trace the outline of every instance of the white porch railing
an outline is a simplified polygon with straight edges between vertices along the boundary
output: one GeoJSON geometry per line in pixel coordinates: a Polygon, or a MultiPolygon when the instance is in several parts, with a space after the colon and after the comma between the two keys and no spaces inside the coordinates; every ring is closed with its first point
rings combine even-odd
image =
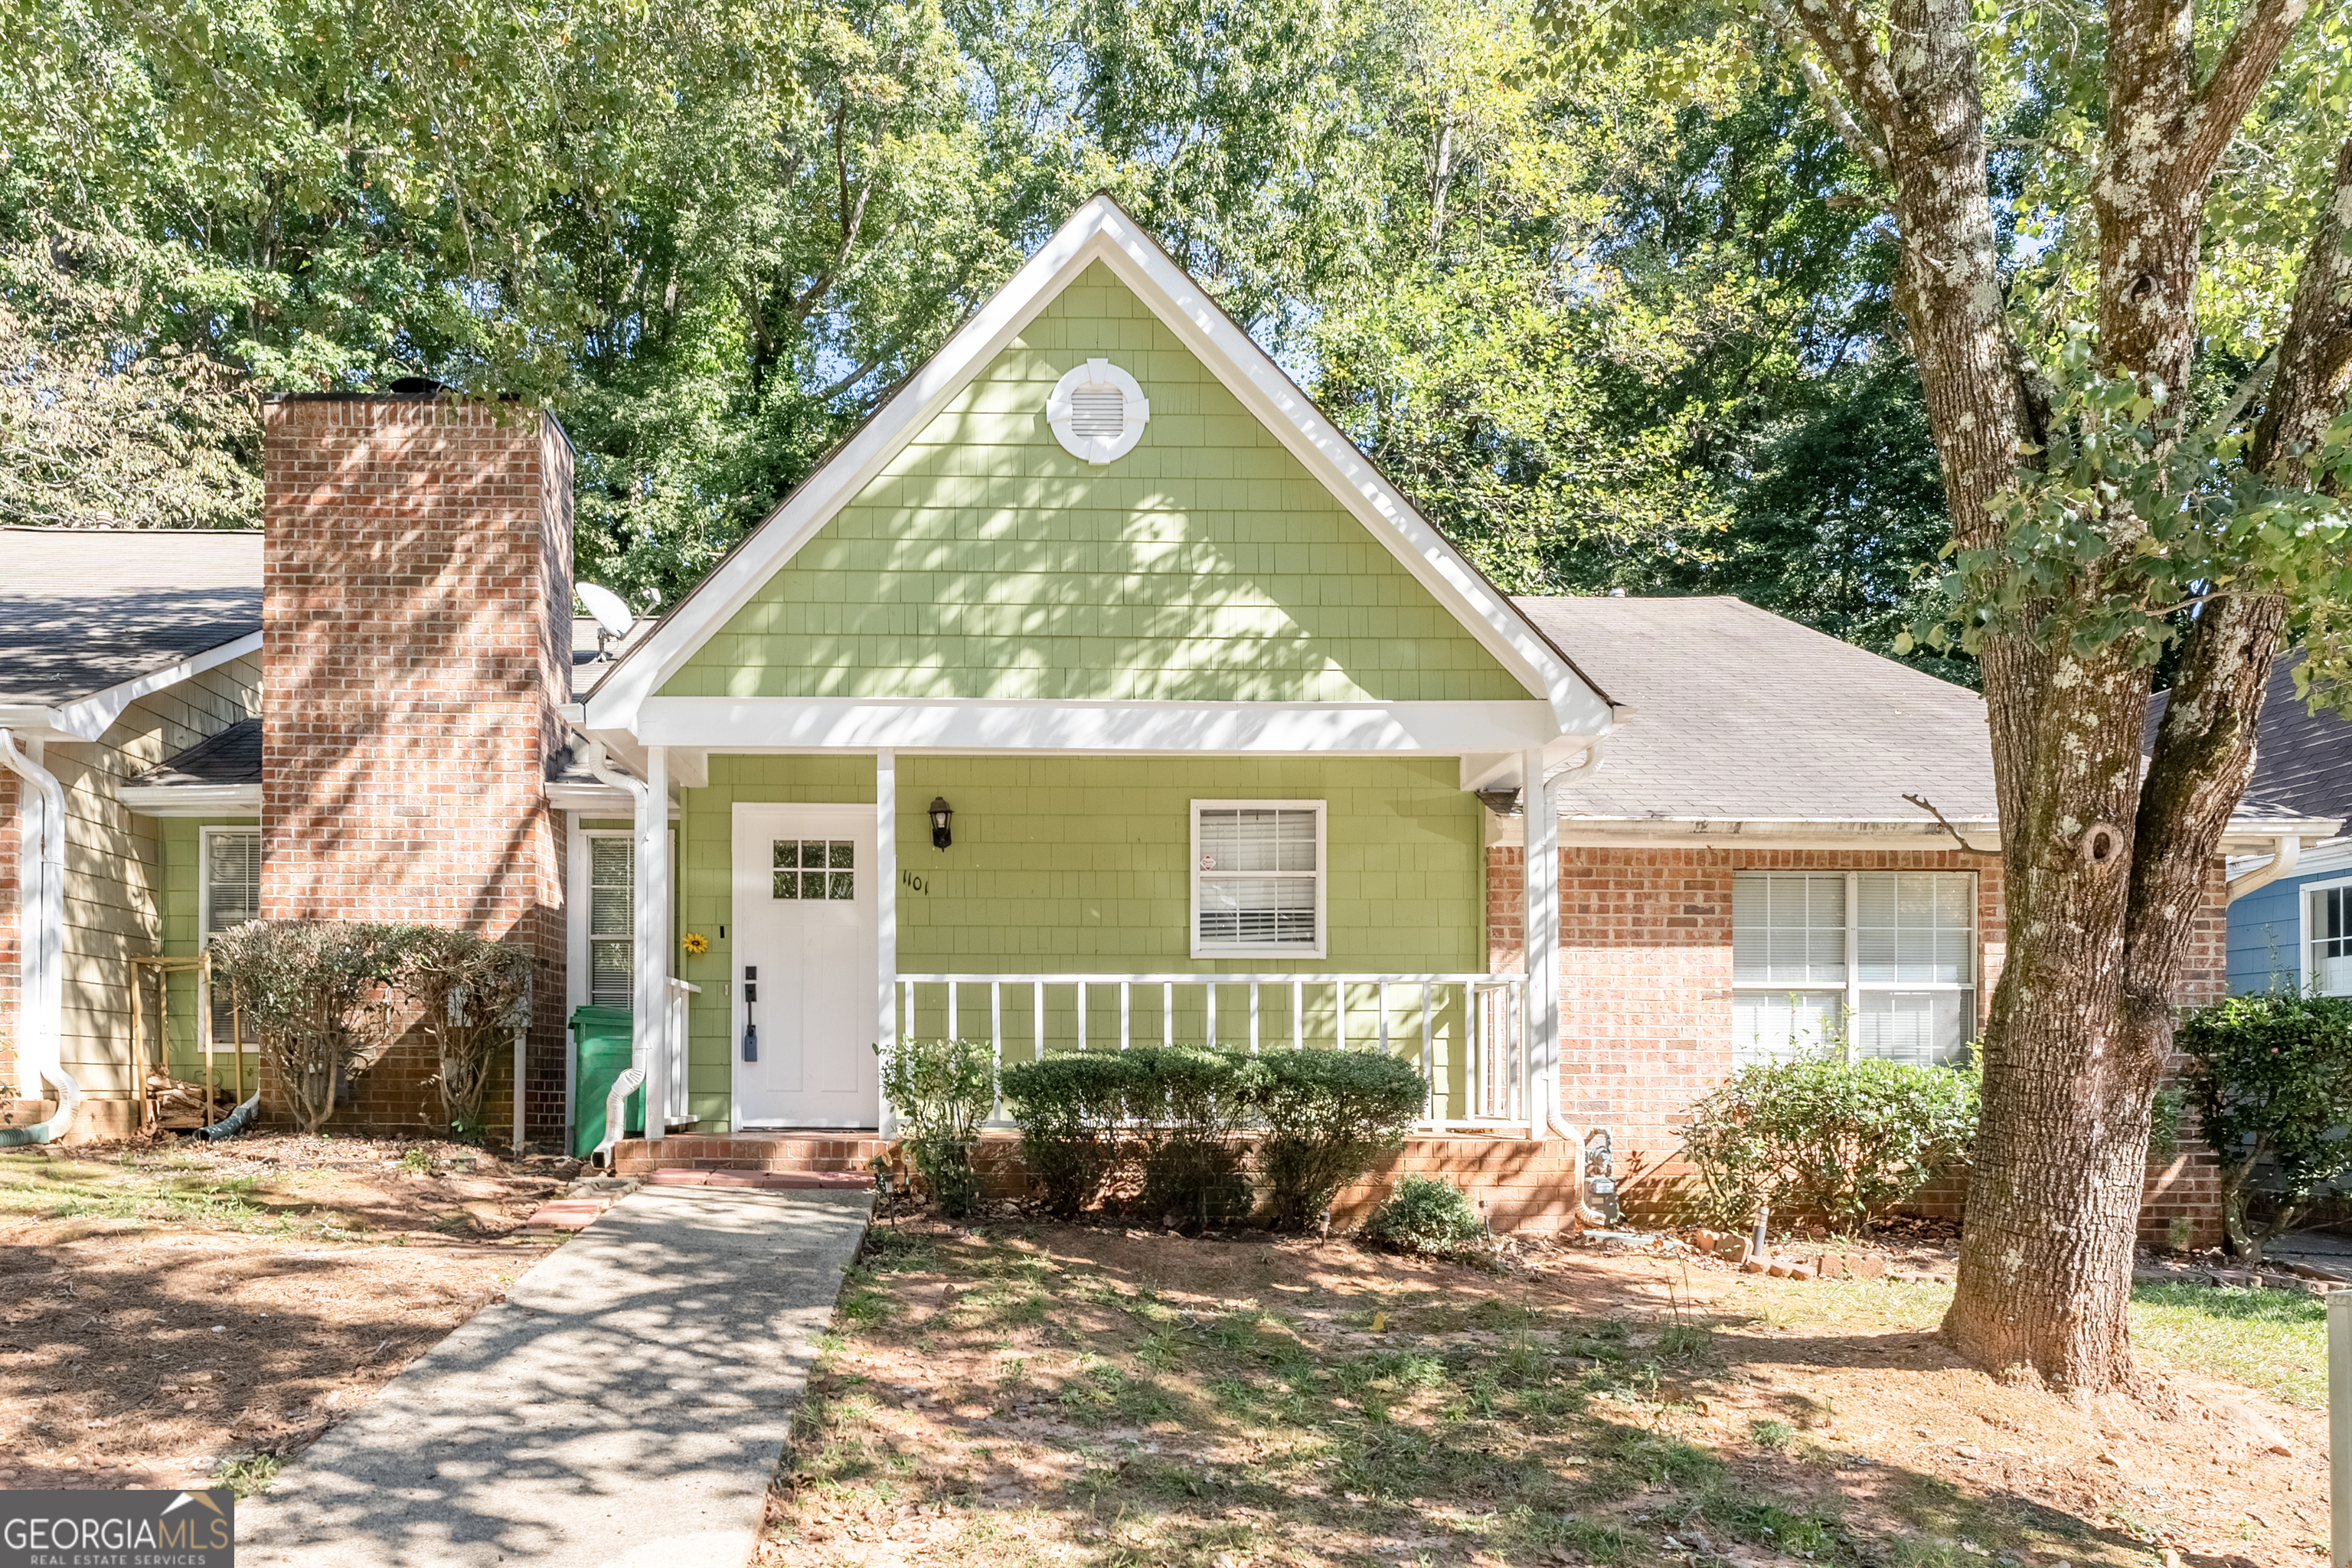
{"type": "MultiPolygon", "coordinates": [[[[988,1038],[1001,1070],[1012,1044],[1016,1062],[1064,1050],[1175,1043],[1297,1048],[1311,1045],[1408,1054],[1433,1088],[1422,1127],[1527,1125],[1528,1100],[1523,976],[1489,973],[900,973],[898,1033],[908,1037],[974,1037],[964,1023],[967,1005],[985,1006],[988,1038]],[[1008,1036],[1007,998],[1016,1014],[1008,1036]]],[[[1001,1102],[992,1124],[1003,1124],[1001,1102]]]]}

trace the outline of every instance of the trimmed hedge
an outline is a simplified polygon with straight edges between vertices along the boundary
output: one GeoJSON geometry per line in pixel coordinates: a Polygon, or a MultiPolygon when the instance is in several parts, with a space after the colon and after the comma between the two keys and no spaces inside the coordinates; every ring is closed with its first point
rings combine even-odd
{"type": "Polygon", "coordinates": [[[1190,1047],[1140,1047],[1127,1051],[1064,1055],[1004,1069],[1005,1106],[1022,1130],[1024,1160],[1052,1213],[1070,1218],[1099,1201],[1130,1207],[1148,1217],[1204,1226],[1238,1221],[1251,1210],[1248,1134],[1262,1130],[1255,1163],[1261,1216],[1276,1229],[1304,1229],[1327,1207],[1333,1194],[1398,1147],[1426,1100],[1427,1088],[1418,1073],[1400,1058],[1318,1048],[1257,1055],[1190,1047]]]}
{"type": "Polygon", "coordinates": [[[1262,1070],[1255,1100],[1267,1131],[1257,1148],[1257,1168],[1267,1221],[1276,1229],[1305,1230],[1328,1205],[1339,1189],[1368,1173],[1383,1156],[1402,1149],[1405,1133],[1425,1104],[1427,1086],[1418,1072],[1402,1059],[1376,1054],[1315,1049],[1269,1053],[1258,1058],[1262,1070]]]}

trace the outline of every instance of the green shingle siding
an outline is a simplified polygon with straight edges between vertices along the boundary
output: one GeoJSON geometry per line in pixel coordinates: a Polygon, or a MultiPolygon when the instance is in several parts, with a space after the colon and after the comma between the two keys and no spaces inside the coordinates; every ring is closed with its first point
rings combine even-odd
{"type": "Polygon", "coordinates": [[[1127,289],[1097,264],[1065,290],[853,501],[823,528],[663,689],[668,696],[1243,700],[1519,700],[1529,695],[1127,289]],[[1045,420],[1045,400],[1063,372],[1089,356],[1109,356],[1139,378],[1152,409],[1137,448],[1105,468],[1086,465],[1061,448],[1045,420]]]}
{"type": "MultiPolygon", "coordinates": [[[[1124,972],[1245,973],[1477,972],[1485,964],[1482,827],[1476,799],[1460,791],[1454,759],[1007,758],[903,756],[898,760],[898,969],[912,973],[1124,972]],[[1189,957],[1190,804],[1195,798],[1290,798],[1327,802],[1328,958],[1195,961],[1189,957]],[[955,808],[953,847],[931,847],[927,806],[940,795],[955,808]]],[[[711,756],[709,788],[688,792],[678,826],[680,929],[709,939],[704,957],[674,956],[680,976],[698,984],[689,1052],[689,1093],[694,1114],[723,1126],[730,1111],[730,1013],[732,806],[739,801],[867,802],[875,798],[872,758],[711,756]]],[[[1442,1075],[1457,1091],[1463,1074],[1459,1009],[1442,1005],[1437,1019],[1442,1075]]],[[[1025,1058],[1034,1029],[1026,988],[1006,994],[1008,1059],[1025,1058]]],[[[1234,986],[1221,994],[1219,1037],[1230,1045],[1247,1037],[1247,989],[1234,986]]],[[[1090,997],[1090,1043],[1118,1041],[1118,993],[1110,987],[1090,997]]],[[[1286,1044],[1290,1030],[1287,990],[1261,995],[1263,1038],[1286,1044]]],[[[1402,993],[1392,996],[1391,1047],[1416,1054],[1420,1021],[1402,993]]],[[[1064,990],[1049,1001],[1049,1049],[1075,1045],[1070,994],[1064,990]]],[[[1132,998],[1134,1038],[1157,1039],[1162,1005],[1157,990],[1132,998]]],[[[1356,1044],[1373,1037],[1373,990],[1360,986],[1349,999],[1356,1044]]],[[[1310,1035],[1329,1036],[1333,1003],[1329,986],[1307,994],[1310,1035]]],[[[986,1033],[987,990],[974,986],[963,999],[963,1033],[986,1033]]],[[[1197,991],[1181,1004],[1178,1038],[1204,1037],[1197,991]]],[[[937,987],[922,998],[919,1029],[944,1027],[937,987]]]]}

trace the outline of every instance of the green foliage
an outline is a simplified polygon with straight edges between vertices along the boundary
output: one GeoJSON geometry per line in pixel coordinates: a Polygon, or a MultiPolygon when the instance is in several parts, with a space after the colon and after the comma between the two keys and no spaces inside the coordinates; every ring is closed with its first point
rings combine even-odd
{"type": "Polygon", "coordinates": [[[1128,1105],[1132,1134],[1139,1149],[1140,1207],[1145,1215],[1207,1226],[1241,1217],[1249,1207],[1249,1186],[1244,1176],[1243,1131],[1254,1111],[1257,1060],[1242,1052],[1183,1047],[1139,1047],[1124,1052],[1129,1075],[1128,1105]]]}
{"type": "Polygon", "coordinates": [[[1006,1068],[1002,1078],[1007,1111],[1021,1128],[1023,1160],[1030,1177],[1043,1187],[1049,1211],[1070,1219],[1097,1201],[1120,1164],[1129,1091],[1133,1079],[1128,1053],[1081,1053],[1051,1057],[1006,1068]]]}
{"type": "Polygon", "coordinates": [[[1710,1219],[1735,1226],[1751,1218],[1760,1204],[1787,1214],[1818,1212],[1859,1232],[1866,1230],[1873,1213],[1900,1201],[1958,1161],[1974,1136],[1979,1098],[1976,1075],[1946,1068],[1921,1067],[1867,1058],[1848,1064],[1840,1054],[1814,1053],[1738,1068],[1725,1083],[1694,1104],[1683,1151],[1702,1179],[1701,1205],[1710,1219]]]}
{"type": "MultiPolygon", "coordinates": [[[[2284,484],[2242,461],[2252,432],[2235,428],[2235,409],[2201,420],[2179,391],[2098,374],[2091,334],[2077,331],[2063,346],[2056,368],[2059,393],[2044,448],[1999,502],[2006,530],[1998,548],[1946,551],[1952,562],[1916,635],[1933,647],[1975,652],[1988,634],[2014,634],[2078,657],[2118,644],[2143,668],[2155,666],[2188,627],[2182,615],[2221,590],[2281,595],[2303,609],[2352,602],[2352,515],[2331,492],[2352,469],[2352,412],[2340,416],[2306,463],[2326,488],[2284,484]]],[[[2296,676],[2299,689],[2315,674],[2333,686],[2352,672],[2352,647],[2326,634],[2309,646],[2296,676]]],[[[2322,616],[2311,625],[2317,633],[2341,632],[2322,616]]]]}
{"type": "Polygon", "coordinates": [[[1417,1071],[1401,1058],[1371,1053],[1318,1050],[1271,1051],[1257,1058],[1256,1110],[1265,1130],[1255,1154],[1265,1218],[1275,1229],[1303,1230],[1324,1210],[1339,1189],[1370,1170],[1381,1156],[1402,1147],[1405,1133],[1426,1103],[1427,1086],[1417,1071]]]}
{"type": "Polygon", "coordinates": [[[884,1094],[902,1121],[903,1135],[918,1173],[927,1180],[933,1199],[950,1218],[961,1218],[973,1212],[980,1195],[979,1177],[971,1163],[971,1148],[980,1124],[992,1112],[997,1092],[993,1049],[988,1041],[905,1038],[887,1047],[877,1045],[884,1094]]]}
{"type": "Polygon", "coordinates": [[[1451,1258],[1484,1250],[1491,1242],[1485,1226],[1467,1196],[1448,1182],[1410,1173],[1401,1178],[1390,1194],[1363,1224],[1360,1236],[1370,1243],[1404,1252],[1451,1258]]]}
{"type": "Polygon", "coordinates": [[[971,1141],[992,1110],[996,1100],[996,1078],[992,1046],[983,1039],[918,1039],[908,1037],[889,1047],[877,1045],[884,1096],[901,1120],[906,1136],[911,1140],[971,1141]]]}
{"type": "Polygon", "coordinates": [[[315,1133],[332,1113],[340,1086],[377,1059],[397,1037],[399,1012],[388,989],[395,981],[418,928],[396,924],[300,921],[256,921],[217,934],[210,948],[214,984],[227,986],[289,1102],[286,1108],[304,1134],[315,1133]]]}
{"type": "Polygon", "coordinates": [[[482,1104],[496,1065],[508,1055],[516,1030],[528,1027],[531,1019],[533,960],[526,949],[450,930],[426,927],[410,931],[392,982],[422,1010],[417,1026],[435,1045],[444,1116],[453,1135],[479,1137],[484,1131],[482,1104]]]}
{"type": "Polygon", "coordinates": [[[2221,1156],[2224,1219],[2239,1253],[2258,1259],[2268,1238],[2286,1229],[2319,1191],[2352,1170],[2352,1000],[2275,992],[2226,997],[2195,1012],[2179,1026],[2175,1043],[2191,1059],[2186,1087],[2204,1139],[2221,1156]]]}

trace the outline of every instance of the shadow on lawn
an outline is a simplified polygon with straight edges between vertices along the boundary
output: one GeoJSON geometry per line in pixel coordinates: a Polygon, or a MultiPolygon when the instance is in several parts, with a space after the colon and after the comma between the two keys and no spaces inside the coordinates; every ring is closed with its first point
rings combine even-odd
{"type": "Polygon", "coordinates": [[[1962,1365],[1931,1336],[1905,1332],[1793,1339],[1746,1332],[1750,1321],[1716,1313],[1648,1326],[1580,1309],[1549,1280],[1515,1303],[1494,1294],[1513,1282],[1470,1271],[1308,1300],[1252,1290],[1256,1308],[1179,1300],[1279,1272],[1269,1248],[1152,1258],[1098,1230],[1040,1226],[1016,1231],[1021,1242],[877,1231],[843,1314],[853,1336],[910,1351],[937,1377],[953,1377],[956,1352],[1022,1369],[1017,1382],[968,1380],[923,1411],[938,1436],[915,1445],[860,1436],[869,1404],[894,1404],[892,1388],[836,1375],[806,1411],[787,1473],[804,1489],[858,1488],[891,1505],[942,1504],[976,1512],[1030,1505],[1058,1515],[1102,1563],[1213,1561],[1220,1551],[1281,1560],[1454,1561],[1475,1550],[1512,1563],[1805,1561],[1864,1568],[1944,1568],[2030,1552],[2089,1562],[2145,1563],[2149,1548],[2124,1531],[1999,1487],[1966,1487],[1928,1473],[1822,1449],[1801,1430],[1811,1402],[1780,1390],[1771,1443],[1707,1447],[1663,1429],[1668,1405],[1732,1366],[1780,1363],[1932,1373],[1962,1365]],[[1055,1342],[1016,1359],[1004,1335],[1025,1328],[1055,1342]],[[1031,1363],[1066,1352],[1071,1370],[1047,1380],[1031,1363]],[[1361,1331],[1382,1310],[1392,1344],[1361,1331]]]}

